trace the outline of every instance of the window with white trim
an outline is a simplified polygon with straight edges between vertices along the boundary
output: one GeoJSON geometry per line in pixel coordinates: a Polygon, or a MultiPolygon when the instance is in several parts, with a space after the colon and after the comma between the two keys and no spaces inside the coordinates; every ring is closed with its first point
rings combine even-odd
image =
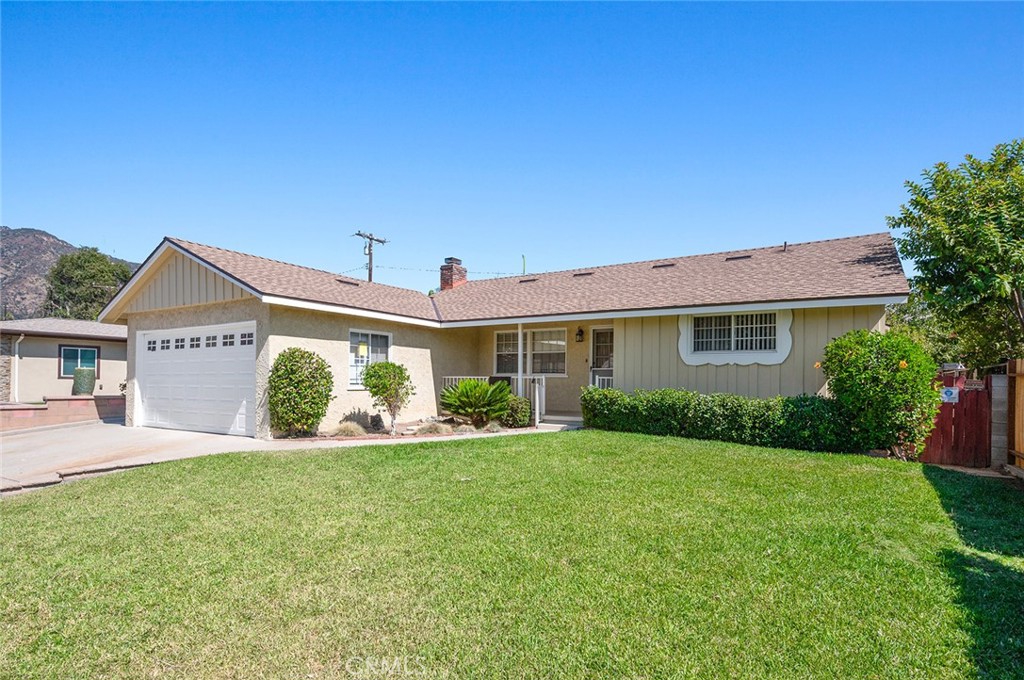
{"type": "Polygon", "coordinates": [[[201,347],[201,337],[197,336],[192,336],[194,337],[190,337],[190,341],[189,348],[192,349],[196,349],[201,347]]]}
{"type": "Polygon", "coordinates": [[[777,341],[777,318],[775,312],[693,317],[692,343],[693,353],[731,351],[742,352],[775,351],[777,341]]]}
{"type": "Polygon", "coordinates": [[[358,331],[350,331],[349,343],[350,362],[349,367],[349,387],[362,387],[362,375],[366,367],[373,363],[388,361],[390,348],[390,335],[358,331]]]}
{"type": "Polygon", "coordinates": [[[59,346],[60,352],[60,372],[59,377],[64,378],[73,378],[75,369],[80,368],[84,368],[93,369],[96,373],[98,378],[99,370],[99,350],[95,347],[86,347],[64,346],[59,346]]]}
{"type": "Polygon", "coordinates": [[[536,375],[543,374],[566,374],[566,329],[559,330],[531,331],[531,362],[532,374],[536,375]]]}
{"type": "Polygon", "coordinates": [[[518,370],[516,355],[518,350],[517,335],[515,331],[509,332],[500,332],[496,333],[496,360],[495,365],[497,374],[502,375],[507,375],[516,374],[518,370]]]}
{"type": "MultiPolygon", "coordinates": [[[[566,329],[545,329],[523,331],[523,372],[527,375],[566,375],[566,329]]],[[[495,334],[495,375],[511,376],[518,374],[517,351],[517,331],[500,331],[495,334]]]]}

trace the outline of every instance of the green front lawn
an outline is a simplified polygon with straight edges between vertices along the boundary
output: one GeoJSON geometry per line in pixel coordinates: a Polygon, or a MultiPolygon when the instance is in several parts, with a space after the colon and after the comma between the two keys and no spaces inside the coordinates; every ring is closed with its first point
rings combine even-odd
{"type": "Polygon", "coordinates": [[[15,677],[445,677],[468,678],[859,677],[888,678],[1020,677],[1024,672],[1024,493],[1011,483],[876,459],[759,449],[725,444],[587,431],[310,452],[228,454],[169,463],[0,500],[0,675],[15,677]]]}

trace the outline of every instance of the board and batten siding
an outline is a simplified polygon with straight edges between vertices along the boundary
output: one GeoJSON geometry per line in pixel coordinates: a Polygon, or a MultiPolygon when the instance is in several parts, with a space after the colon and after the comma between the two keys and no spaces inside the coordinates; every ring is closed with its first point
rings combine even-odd
{"type": "Polygon", "coordinates": [[[135,313],[168,308],[240,300],[253,297],[250,293],[203,265],[179,253],[172,252],[166,261],[149,276],[149,281],[133,298],[125,311],[129,313],[135,313]]]}
{"type": "Polygon", "coordinates": [[[822,393],[825,385],[824,374],[813,365],[822,359],[825,345],[832,339],[854,329],[882,330],[885,326],[885,309],[883,305],[793,310],[792,349],[785,361],[777,365],[689,365],[683,362],[679,352],[679,316],[649,317],[617,319],[614,326],[614,386],[628,392],[638,389],[676,388],[692,390],[703,393],[730,393],[753,397],[792,396],[822,393]]]}

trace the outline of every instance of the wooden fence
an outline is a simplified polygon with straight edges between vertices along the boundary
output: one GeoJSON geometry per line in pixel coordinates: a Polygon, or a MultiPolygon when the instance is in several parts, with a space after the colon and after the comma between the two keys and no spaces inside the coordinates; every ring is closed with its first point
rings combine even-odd
{"type": "Polygon", "coordinates": [[[959,400],[955,403],[942,403],[936,421],[936,427],[926,441],[925,448],[920,460],[924,462],[980,468],[989,467],[991,463],[991,409],[992,381],[990,376],[985,379],[980,389],[967,389],[965,376],[946,375],[941,377],[944,387],[959,387],[959,400]]]}

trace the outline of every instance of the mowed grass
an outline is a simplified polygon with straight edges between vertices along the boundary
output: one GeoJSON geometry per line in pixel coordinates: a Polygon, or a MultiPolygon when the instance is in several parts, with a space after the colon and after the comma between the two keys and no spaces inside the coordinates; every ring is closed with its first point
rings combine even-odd
{"type": "Polygon", "coordinates": [[[684,678],[751,677],[894,678],[1021,677],[1024,672],[1024,492],[1013,483],[864,457],[823,455],[646,436],[583,431],[554,434],[309,452],[228,454],[164,464],[4,499],[0,504],[0,674],[11,677],[219,677],[684,678]]]}

